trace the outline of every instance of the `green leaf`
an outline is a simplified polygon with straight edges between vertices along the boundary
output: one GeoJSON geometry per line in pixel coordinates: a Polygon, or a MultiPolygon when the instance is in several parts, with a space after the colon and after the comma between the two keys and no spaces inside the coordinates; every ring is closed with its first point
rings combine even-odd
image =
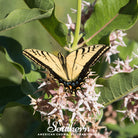
{"type": "Polygon", "coordinates": [[[22,0],[12,0],[12,2],[11,4],[11,0],[5,0],[7,1],[3,0],[0,0],[0,20],[4,18],[11,12],[16,9],[22,8],[26,8],[26,6],[22,0]]]}
{"type": "Polygon", "coordinates": [[[39,86],[37,82],[35,82],[39,79],[41,79],[43,74],[40,73],[42,72],[32,71],[28,74],[27,73],[25,77],[22,81],[21,87],[23,92],[27,95],[30,94],[28,95],[32,95],[36,97],[40,97],[41,92],[34,93],[38,90],[38,88],[39,86]]]}
{"type": "Polygon", "coordinates": [[[28,94],[32,95],[36,90],[34,86],[30,83],[29,83],[27,79],[25,79],[22,81],[21,88],[22,90],[26,95],[30,95],[28,94]]]}
{"type": "Polygon", "coordinates": [[[67,28],[68,27],[64,26],[66,25],[57,20],[56,16],[55,18],[55,13],[53,12],[51,16],[49,18],[45,19],[41,19],[40,21],[41,23],[44,27],[51,35],[61,46],[63,46],[67,45],[67,31],[68,33],[67,28]]]}
{"type": "Polygon", "coordinates": [[[28,74],[26,74],[26,77],[29,82],[37,82],[35,81],[42,78],[42,77],[40,73],[36,71],[32,71],[28,74]]]}
{"type": "Polygon", "coordinates": [[[35,92],[39,89],[36,88],[38,88],[38,84],[36,83],[31,82],[31,84],[27,79],[26,77],[22,82],[21,87],[21,89],[25,95],[33,95],[33,97],[39,98],[41,96],[41,92],[35,92]]]}
{"type": "MultiPolygon", "coordinates": [[[[0,31],[3,31],[11,29],[17,26],[18,25],[20,25],[31,21],[40,19],[49,17],[50,16],[51,16],[54,6],[54,2],[52,5],[52,2],[48,0],[45,0],[45,3],[44,5],[40,5],[40,6],[36,8],[35,6],[33,9],[28,9],[26,8],[25,10],[25,7],[21,9],[16,9],[10,12],[7,16],[0,20],[0,31]],[[46,4],[47,1],[47,6],[46,4]]],[[[11,4],[14,4],[16,3],[13,3],[11,0],[11,4]]],[[[2,12],[4,11],[2,10],[1,10],[2,12]]],[[[40,0],[43,1],[44,1],[44,0],[40,0]]]]}
{"type": "Polygon", "coordinates": [[[30,0],[32,1],[28,0],[24,0],[24,1],[31,9],[34,8],[38,8],[42,10],[43,11],[47,11],[53,8],[54,8],[54,1],[52,0],[30,0]]]}
{"type": "Polygon", "coordinates": [[[138,43],[134,41],[130,40],[126,39],[128,40],[125,40],[125,42],[127,46],[128,47],[120,47],[122,46],[118,47],[119,52],[120,50],[119,54],[118,54],[121,59],[126,60],[127,58],[128,56],[130,60],[132,58],[133,59],[131,63],[130,64],[133,68],[134,65],[138,65],[138,58],[135,57],[133,53],[136,53],[134,54],[138,55],[138,43]]]}
{"type": "Polygon", "coordinates": [[[105,107],[110,104],[118,100],[128,94],[132,92],[134,92],[138,91],[138,83],[137,85],[138,79],[138,69],[136,69],[136,70],[130,73],[120,73],[113,76],[108,79],[104,79],[100,78],[97,80],[97,84],[100,84],[104,86],[102,87],[96,88],[96,91],[101,92],[101,95],[98,102],[102,104],[104,104],[105,107]]]}
{"type": "Polygon", "coordinates": [[[20,72],[23,76],[25,73],[23,67],[19,64],[15,62],[11,62],[12,65],[19,71],[20,71],[20,72]]]}
{"type": "Polygon", "coordinates": [[[6,104],[10,102],[14,102],[26,96],[22,93],[20,86],[21,85],[15,85],[13,86],[0,87],[0,107],[2,107],[6,105],[6,104]]]}
{"type": "Polygon", "coordinates": [[[4,49],[5,47],[10,58],[14,61],[18,63],[24,67],[26,73],[30,72],[31,67],[30,63],[27,59],[22,53],[22,45],[21,47],[20,43],[13,39],[9,37],[0,36],[0,46],[4,47],[4,49]]]}
{"type": "Polygon", "coordinates": [[[94,66],[91,67],[91,71],[96,73],[96,75],[97,73],[99,77],[103,77],[105,73],[108,66],[108,63],[106,62],[102,59],[98,61],[100,61],[101,62],[97,62],[94,66]]]}
{"type": "Polygon", "coordinates": [[[86,23],[84,28],[86,33],[85,38],[85,40],[92,36],[91,42],[90,40],[88,43],[88,45],[96,44],[100,43],[101,44],[109,44],[109,38],[108,38],[111,32],[117,29],[124,29],[124,30],[128,29],[136,22],[138,14],[138,9],[137,0],[98,0],[95,5],[95,7],[94,11],[89,19],[86,23]]]}
{"type": "MultiPolygon", "coordinates": [[[[55,17],[55,13],[53,9],[52,15],[47,18],[44,18],[40,20],[40,21],[43,26],[50,34],[61,46],[65,46],[67,43],[67,36],[68,30],[67,32],[67,27],[55,17]]],[[[53,0],[35,0],[29,1],[31,0],[25,0],[25,1],[30,8],[41,7],[41,6],[45,7],[49,4],[47,3],[52,1],[53,3],[53,0]]]]}
{"type": "Polygon", "coordinates": [[[5,53],[0,52],[0,87],[7,86],[11,85],[20,84],[22,80],[22,76],[21,71],[22,69],[16,64],[14,67],[14,63],[12,64],[6,60],[6,58],[4,54],[5,53]],[[20,68],[18,71],[17,67],[17,65],[19,69],[20,68]]]}
{"type": "Polygon", "coordinates": [[[112,130],[111,137],[122,138],[123,137],[124,138],[133,137],[138,135],[138,130],[137,132],[138,128],[138,121],[135,125],[133,124],[122,127],[118,126],[119,125],[107,124],[108,129],[112,130]]]}

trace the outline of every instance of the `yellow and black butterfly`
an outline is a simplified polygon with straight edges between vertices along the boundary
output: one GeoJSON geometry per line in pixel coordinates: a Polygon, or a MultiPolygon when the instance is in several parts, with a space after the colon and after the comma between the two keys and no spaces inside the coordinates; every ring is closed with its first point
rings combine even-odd
{"type": "Polygon", "coordinates": [[[24,56],[25,55],[43,68],[46,69],[48,69],[53,76],[60,82],[58,83],[63,83],[65,87],[69,89],[71,91],[75,90],[75,92],[77,88],[80,87],[81,83],[84,82],[84,78],[86,77],[88,73],[89,67],[95,64],[99,59],[110,47],[105,45],[102,45],[98,44],[100,45],[95,45],[78,48],[76,51],[71,52],[68,56],[64,57],[61,53],[58,53],[58,56],[56,56],[50,53],[44,51],[33,49],[25,49],[23,52],[24,56]]]}

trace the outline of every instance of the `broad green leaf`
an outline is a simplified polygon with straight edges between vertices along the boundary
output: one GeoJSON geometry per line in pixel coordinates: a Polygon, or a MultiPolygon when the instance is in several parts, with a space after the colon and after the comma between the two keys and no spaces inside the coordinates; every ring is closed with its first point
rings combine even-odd
{"type": "Polygon", "coordinates": [[[101,92],[101,97],[100,95],[99,102],[103,104],[104,104],[105,107],[110,104],[118,100],[128,94],[132,92],[134,92],[138,91],[138,69],[136,69],[136,70],[130,73],[120,73],[113,76],[107,79],[104,79],[100,78],[97,80],[97,84],[100,84],[104,86],[102,87],[97,88],[95,89],[99,92],[101,92]]]}
{"type": "Polygon", "coordinates": [[[30,72],[31,67],[30,63],[25,57],[24,55],[23,57],[22,50],[22,45],[21,47],[20,43],[13,39],[8,37],[0,36],[0,46],[1,46],[5,48],[6,48],[8,54],[10,58],[14,61],[18,63],[24,67],[26,73],[30,72]]]}
{"type": "Polygon", "coordinates": [[[127,46],[128,47],[120,47],[122,46],[118,47],[118,49],[120,52],[119,53],[119,57],[124,60],[128,59],[127,58],[128,56],[130,60],[132,58],[133,59],[131,63],[130,64],[133,68],[134,65],[138,65],[138,59],[135,55],[135,54],[138,55],[138,43],[134,41],[130,40],[126,40],[125,42],[127,46]]]}
{"type": "Polygon", "coordinates": [[[96,73],[96,75],[97,73],[99,77],[100,77],[104,76],[104,72],[105,73],[108,66],[108,63],[104,61],[106,59],[101,58],[103,59],[99,60],[101,62],[97,62],[94,66],[91,67],[91,71],[96,73]]]}
{"type": "MultiPolygon", "coordinates": [[[[35,123],[37,122],[39,122],[34,120],[33,111],[31,112],[33,113],[30,113],[24,110],[24,106],[20,105],[17,104],[17,102],[15,106],[14,103],[11,103],[7,105],[4,111],[3,116],[2,116],[0,121],[1,129],[1,136],[4,138],[18,138],[16,137],[20,138],[22,137],[26,138],[30,138],[28,137],[33,138],[35,136],[37,136],[37,133],[34,134],[36,135],[33,135],[34,133],[35,132],[37,131],[35,123]],[[32,127],[32,128],[29,132],[30,127],[32,127]],[[34,124],[34,128],[33,126],[34,124]]],[[[29,108],[32,106],[25,106],[26,110],[30,110],[29,108]]],[[[38,125],[37,127],[39,127],[38,125]]]]}
{"type": "MultiPolygon", "coordinates": [[[[4,53],[0,52],[0,87],[7,86],[15,84],[20,84],[22,80],[22,75],[20,71],[18,69],[17,71],[17,67],[14,66],[14,65],[7,61],[5,56],[4,53]]],[[[15,65],[19,67],[18,68],[20,68],[17,64],[15,65]]]]}
{"type": "Polygon", "coordinates": [[[12,65],[19,71],[20,71],[20,72],[23,76],[25,73],[23,67],[19,64],[15,62],[11,62],[12,65]]]}
{"type": "Polygon", "coordinates": [[[21,89],[25,95],[31,95],[32,96],[33,94],[33,97],[38,98],[43,95],[40,95],[43,93],[39,92],[35,92],[38,90],[38,86],[40,86],[36,83],[31,82],[31,84],[27,79],[26,77],[25,80],[24,78],[21,85],[21,89]]]}
{"type": "Polygon", "coordinates": [[[52,0],[30,0],[32,1],[28,0],[24,0],[24,1],[31,9],[36,8],[38,8],[42,10],[42,11],[46,11],[51,9],[54,8],[54,1],[52,0]]]}
{"type": "Polygon", "coordinates": [[[0,107],[2,107],[6,105],[7,103],[11,102],[15,102],[15,101],[20,99],[26,96],[22,93],[20,86],[21,85],[15,85],[13,86],[0,87],[0,107]]]}
{"type": "Polygon", "coordinates": [[[7,1],[3,0],[0,0],[0,20],[4,18],[11,12],[16,9],[25,8],[26,8],[26,6],[23,1],[24,0],[12,0],[12,3],[11,0],[5,0],[7,1]]]}
{"type": "MultiPolygon", "coordinates": [[[[42,3],[45,5],[40,5],[40,7],[36,8],[35,7],[32,9],[23,8],[19,9],[16,9],[10,12],[7,16],[0,20],[0,31],[3,31],[11,29],[17,26],[18,25],[20,25],[31,21],[40,19],[49,17],[49,15],[50,17],[54,8],[54,3],[48,0],[45,0],[45,2],[46,3],[42,3]]],[[[12,2],[11,0],[11,4],[15,4],[12,2]]],[[[4,11],[2,10],[1,10],[2,12],[4,11]]],[[[43,1],[44,1],[44,0],[41,0],[43,1]]]]}
{"type": "Polygon", "coordinates": [[[14,103],[11,103],[7,105],[4,113],[0,121],[1,129],[1,138],[34,138],[38,137],[38,133],[45,132],[45,129],[48,128],[48,123],[49,122],[45,121],[42,122],[39,113],[36,112],[33,116],[33,111],[30,107],[32,106],[26,106],[18,105],[15,107],[11,107],[14,106],[14,103]],[[43,127],[42,129],[42,124],[43,122],[43,127]]]}
{"type": "Polygon", "coordinates": [[[44,27],[51,35],[61,46],[63,46],[67,45],[67,31],[68,33],[67,28],[68,27],[64,26],[66,25],[57,20],[57,18],[55,16],[54,10],[52,14],[49,18],[45,19],[41,19],[40,21],[41,23],[44,27]]]}
{"type": "MultiPolygon", "coordinates": [[[[61,46],[65,46],[67,43],[67,27],[55,17],[55,13],[53,9],[52,15],[47,18],[44,18],[40,20],[40,21],[43,26],[50,34],[61,46]]],[[[47,1],[53,1],[51,0],[35,0],[29,1],[31,0],[25,0],[25,1],[30,8],[35,8],[35,7],[39,8],[38,7],[40,8],[42,5],[44,8],[44,4],[45,6],[47,5],[47,1]]]]}
{"type": "Polygon", "coordinates": [[[21,88],[24,93],[24,94],[29,95],[29,94],[32,95],[36,90],[34,86],[30,83],[29,83],[27,79],[25,79],[22,81],[21,88]]]}
{"type": "Polygon", "coordinates": [[[109,40],[108,38],[111,32],[117,29],[121,29],[126,30],[128,29],[136,22],[138,14],[138,9],[137,0],[98,0],[95,5],[94,10],[94,11],[89,19],[86,23],[84,28],[85,30],[86,35],[85,36],[85,40],[92,36],[91,42],[90,40],[88,43],[88,45],[97,44],[99,43],[104,44],[109,44],[109,40]]]}
{"type": "Polygon", "coordinates": [[[108,129],[110,129],[112,131],[111,136],[112,137],[120,138],[124,137],[122,138],[134,137],[138,135],[138,130],[137,132],[138,128],[138,123],[137,121],[135,125],[133,124],[122,127],[118,126],[119,125],[107,124],[108,129]]]}
{"type": "Polygon", "coordinates": [[[41,74],[39,72],[35,71],[32,71],[28,74],[26,74],[27,80],[30,82],[36,82],[37,80],[42,78],[41,74]]]}

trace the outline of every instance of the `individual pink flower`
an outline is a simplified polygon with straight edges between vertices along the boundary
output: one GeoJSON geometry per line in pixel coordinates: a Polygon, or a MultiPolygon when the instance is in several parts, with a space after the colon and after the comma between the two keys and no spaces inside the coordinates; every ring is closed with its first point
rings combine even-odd
{"type": "Polygon", "coordinates": [[[85,108],[84,107],[80,107],[81,103],[79,101],[78,104],[73,108],[68,108],[68,110],[72,112],[71,124],[73,124],[73,122],[76,116],[77,116],[82,120],[83,120],[84,123],[85,121],[85,120],[81,113],[81,112],[85,111],[85,108]]]}
{"type": "Polygon", "coordinates": [[[114,32],[113,31],[110,35],[110,39],[109,37],[111,45],[112,46],[116,46],[114,45],[121,46],[126,46],[125,42],[123,41],[123,37],[127,35],[127,33],[123,33],[122,30],[118,30],[114,32]]]}
{"type": "Polygon", "coordinates": [[[105,59],[106,57],[105,61],[107,61],[110,65],[111,61],[111,56],[114,54],[120,53],[119,52],[117,49],[118,46],[116,44],[115,46],[111,46],[109,50],[104,54],[105,59]]]}
{"type": "Polygon", "coordinates": [[[51,100],[53,103],[56,102],[60,103],[61,101],[63,105],[66,105],[66,99],[67,95],[65,91],[64,93],[64,87],[62,86],[60,86],[58,90],[50,90],[50,93],[54,96],[51,100]]]}
{"type": "Polygon", "coordinates": [[[126,47],[126,45],[124,41],[123,42],[123,37],[127,35],[127,34],[122,32],[122,30],[119,30],[115,31],[111,33],[109,38],[110,40],[110,45],[111,45],[109,50],[105,53],[106,61],[108,61],[109,65],[111,62],[111,58],[110,60],[111,55],[119,53],[119,51],[117,49],[118,45],[119,46],[125,47],[124,46],[126,47]]]}
{"type": "Polygon", "coordinates": [[[91,97],[87,97],[81,93],[82,92],[77,91],[77,95],[81,98],[80,99],[78,103],[79,105],[84,104],[90,112],[90,110],[91,110],[89,106],[89,101],[91,100],[87,99],[91,97]]]}
{"type": "Polygon", "coordinates": [[[86,79],[84,85],[81,87],[86,88],[87,88],[86,93],[94,91],[95,87],[102,87],[102,85],[96,84],[96,81],[98,77],[94,78],[96,79],[92,79],[90,78],[86,79]]]}
{"type": "Polygon", "coordinates": [[[32,105],[34,109],[34,113],[32,114],[35,114],[35,112],[38,108],[38,103],[39,103],[43,100],[41,98],[35,99],[30,95],[27,96],[31,99],[31,101],[30,105],[32,105]]]}
{"type": "Polygon", "coordinates": [[[105,126],[99,126],[100,121],[96,121],[98,122],[93,122],[93,124],[89,131],[88,136],[88,138],[108,138],[111,133],[112,132],[108,132],[105,126]],[[100,129],[105,129],[104,134],[100,134],[99,130],[102,130],[100,129]]]}
{"type": "Polygon", "coordinates": [[[133,71],[134,70],[129,64],[132,60],[131,58],[130,60],[128,56],[127,59],[125,61],[121,61],[118,59],[119,60],[115,60],[115,62],[112,62],[117,65],[114,67],[110,66],[111,71],[107,76],[106,74],[106,78],[109,77],[110,77],[118,73],[124,72],[128,72],[128,73],[133,71]]]}
{"type": "Polygon", "coordinates": [[[134,117],[137,121],[138,119],[138,118],[135,113],[134,114],[132,110],[126,110],[120,111],[122,110],[118,110],[116,111],[124,114],[124,116],[121,120],[122,122],[125,118],[129,117],[130,119],[133,123],[134,125],[135,123],[134,117]]]}
{"type": "Polygon", "coordinates": [[[66,24],[66,25],[69,31],[70,30],[75,31],[75,25],[72,21],[71,16],[70,18],[69,14],[67,14],[68,24],[66,24]]]}
{"type": "MultiPolygon", "coordinates": [[[[83,0],[81,6],[81,10],[83,13],[84,7],[90,7],[91,3],[90,5],[90,2],[84,1],[83,0]]],[[[71,7],[72,13],[77,13],[77,10],[72,8],[71,7]]]]}
{"type": "Polygon", "coordinates": [[[57,111],[62,119],[63,120],[64,120],[63,113],[63,109],[65,109],[67,108],[62,105],[63,104],[57,103],[53,103],[47,102],[53,107],[55,108],[49,113],[48,112],[48,116],[55,114],[57,111]]]}

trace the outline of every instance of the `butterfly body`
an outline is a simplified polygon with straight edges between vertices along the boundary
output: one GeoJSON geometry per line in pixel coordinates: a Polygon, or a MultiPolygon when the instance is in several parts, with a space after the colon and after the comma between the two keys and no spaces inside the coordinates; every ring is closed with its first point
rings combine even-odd
{"type": "Polygon", "coordinates": [[[56,56],[50,53],[44,51],[33,49],[25,49],[23,52],[25,55],[43,68],[46,69],[48,69],[53,76],[60,82],[58,83],[63,83],[65,87],[72,91],[76,90],[81,85],[88,73],[89,67],[95,64],[99,59],[109,48],[108,46],[102,45],[92,45],[94,46],[89,46],[80,48],[75,51],[71,52],[68,56],[65,57],[60,53],[56,56]]]}

